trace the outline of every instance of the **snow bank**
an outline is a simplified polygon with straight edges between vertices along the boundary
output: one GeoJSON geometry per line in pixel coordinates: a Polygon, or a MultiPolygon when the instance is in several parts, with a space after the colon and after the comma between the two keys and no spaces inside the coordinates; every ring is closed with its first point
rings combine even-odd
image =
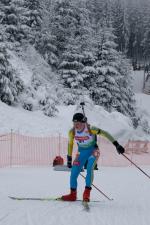
{"type": "MultiPolygon", "coordinates": [[[[1,134],[7,133],[13,130],[13,132],[18,132],[22,134],[34,136],[48,136],[52,134],[57,135],[60,133],[61,135],[66,136],[68,135],[68,131],[72,126],[72,117],[74,113],[79,111],[76,106],[58,106],[59,112],[57,116],[53,118],[43,115],[41,111],[32,112],[19,108],[11,107],[1,102],[0,103],[0,124],[1,122],[0,131],[1,134]]],[[[135,135],[135,130],[132,128],[130,119],[119,113],[115,112],[109,113],[99,106],[88,107],[86,107],[85,111],[88,118],[88,122],[92,125],[94,125],[111,133],[114,137],[120,141],[125,142],[133,137],[138,139],[139,134],[135,135]]],[[[143,138],[148,138],[141,130],[141,134],[143,138]]]]}

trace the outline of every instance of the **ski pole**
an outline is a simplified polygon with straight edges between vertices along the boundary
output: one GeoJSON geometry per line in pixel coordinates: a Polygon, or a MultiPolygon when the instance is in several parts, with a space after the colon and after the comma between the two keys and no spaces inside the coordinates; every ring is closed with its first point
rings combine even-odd
{"type": "MultiPolygon", "coordinates": [[[[98,191],[106,198],[111,201],[114,199],[110,198],[103,192],[97,187],[93,184],[91,185],[98,191]]],[[[85,176],[80,173],[81,177],[83,177],[85,180],[85,176]]]]}
{"type": "Polygon", "coordinates": [[[129,161],[138,169],[145,175],[150,179],[150,176],[145,172],[138,166],[131,160],[124,154],[121,154],[129,161]]]}

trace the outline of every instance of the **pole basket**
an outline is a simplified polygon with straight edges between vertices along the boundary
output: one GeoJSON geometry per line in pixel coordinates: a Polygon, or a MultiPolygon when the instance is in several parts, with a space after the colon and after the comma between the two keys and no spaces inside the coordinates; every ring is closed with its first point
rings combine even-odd
{"type": "Polygon", "coordinates": [[[64,165],[64,159],[60,156],[56,156],[54,160],[53,161],[53,167],[57,165],[64,165]]]}

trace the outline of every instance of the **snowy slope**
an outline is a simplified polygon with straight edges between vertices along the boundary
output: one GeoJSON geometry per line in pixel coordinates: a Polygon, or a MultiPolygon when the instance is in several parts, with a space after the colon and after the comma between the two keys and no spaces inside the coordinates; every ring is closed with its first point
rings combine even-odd
{"type": "Polygon", "coordinates": [[[22,80],[23,86],[23,90],[19,95],[15,103],[23,108],[28,109],[32,111],[41,110],[44,114],[52,116],[57,112],[56,104],[60,101],[61,103],[61,97],[57,97],[64,94],[64,92],[61,87],[58,81],[57,75],[53,73],[50,66],[35,49],[32,45],[28,45],[23,47],[17,52],[12,51],[8,51],[10,57],[9,61],[11,65],[18,77],[22,80]]]}
{"type": "MultiPolygon", "coordinates": [[[[18,133],[34,136],[48,136],[52,134],[58,135],[60,132],[63,136],[67,136],[68,132],[72,125],[72,115],[76,112],[80,110],[73,106],[58,106],[59,112],[56,117],[48,117],[43,115],[41,111],[30,112],[21,108],[11,107],[1,102],[0,103],[0,124],[1,122],[0,130],[0,134],[10,133],[11,130],[18,133]]],[[[136,131],[132,128],[130,119],[119,113],[115,112],[109,113],[99,106],[93,106],[92,107],[86,106],[86,114],[88,118],[89,123],[96,126],[108,131],[117,139],[125,143],[129,138],[140,139],[145,139],[150,140],[149,134],[148,136],[141,130],[136,130],[136,131]]],[[[149,110],[148,112],[145,108],[145,111],[144,111],[148,118],[150,118],[149,110]]],[[[145,95],[141,101],[145,101],[145,95]]]]}
{"type": "Polygon", "coordinates": [[[9,53],[11,57],[10,56],[10,60],[9,60],[14,69],[16,70],[19,75],[20,79],[21,78],[25,85],[27,85],[31,83],[31,79],[33,75],[32,71],[30,70],[25,62],[26,61],[24,61],[19,57],[17,55],[10,51],[9,53]]]}
{"type": "Polygon", "coordinates": [[[136,101],[138,109],[145,115],[145,118],[146,116],[148,120],[150,117],[150,95],[147,95],[142,93],[138,93],[134,96],[136,96],[136,101]]]}
{"type": "MultiPolygon", "coordinates": [[[[48,117],[44,115],[41,111],[36,111],[32,112],[25,110],[21,108],[11,107],[1,102],[0,103],[0,134],[10,133],[11,129],[15,132],[32,136],[48,136],[52,134],[58,135],[59,133],[64,136],[68,136],[68,131],[72,126],[72,115],[76,112],[80,110],[75,106],[59,106],[58,108],[59,112],[56,117],[48,117]]],[[[96,126],[108,131],[117,139],[125,143],[129,139],[140,139],[144,140],[145,139],[150,140],[150,136],[145,134],[141,129],[137,129],[136,131],[132,128],[130,119],[119,113],[115,112],[110,113],[106,111],[100,106],[91,106],[87,105],[85,110],[88,118],[89,123],[96,126]]],[[[137,94],[137,100],[139,108],[140,114],[141,112],[142,109],[149,122],[150,115],[148,103],[150,96],[146,96],[139,93],[139,97],[137,94]]]]}
{"type": "MultiPolygon", "coordinates": [[[[53,225],[57,224],[62,225],[80,225],[78,224],[92,225],[150,225],[150,216],[149,212],[150,206],[150,197],[149,193],[150,187],[150,180],[134,168],[130,167],[128,168],[100,168],[100,170],[95,172],[95,177],[94,184],[95,184],[110,197],[115,199],[111,202],[104,198],[98,191],[93,188],[90,199],[102,201],[98,203],[92,202],[90,204],[90,212],[83,211],[83,208],[80,202],[75,202],[71,203],[67,202],[55,202],[23,201],[15,201],[8,198],[8,195],[31,197],[46,197],[50,196],[57,197],[68,192],[69,190],[69,172],[55,172],[50,168],[21,168],[1,169],[0,172],[1,183],[0,188],[0,224],[5,225],[53,225]]],[[[82,199],[82,193],[84,189],[84,181],[81,176],[79,179],[78,198],[82,199]]],[[[144,167],[145,171],[150,173],[150,167],[144,167]]]]}
{"type": "Polygon", "coordinates": [[[134,71],[132,72],[133,84],[133,89],[135,93],[135,95],[137,111],[140,115],[141,116],[145,118],[149,123],[149,127],[150,125],[150,95],[144,94],[142,90],[143,90],[144,73],[144,71],[134,71]]]}
{"type": "MultiPolygon", "coordinates": [[[[8,106],[0,101],[0,117],[1,123],[0,130],[0,134],[9,133],[12,128],[13,132],[18,132],[22,134],[25,134],[33,136],[47,136],[51,134],[56,134],[60,133],[64,136],[67,136],[68,132],[72,125],[72,115],[77,111],[75,106],[58,106],[59,112],[57,116],[53,118],[45,116],[40,111],[30,112],[21,108],[17,108],[8,106]]],[[[115,138],[124,140],[125,142],[128,138],[134,132],[131,126],[131,122],[128,118],[117,112],[107,113],[103,108],[98,106],[94,106],[94,107],[86,109],[86,114],[88,118],[89,123],[93,125],[97,126],[105,130],[108,130],[115,138]]]]}
{"type": "Polygon", "coordinates": [[[36,51],[34,47],[30,45],[28,45],[21,50],[18,54],[14,52],[10,51],[9,52],[10,57],[11,55],[10,60],[9,60],[12,66],[17,72],[26,85],[29,85],[34,74],[35,75],[41,80],[41,81],[45,83],[45,82],[50,81],[53,85],[56,84],[56,75],[54,75],[50,67],[37,51],[36,51]]]}
{"type": "Polygon", "coordinates": [[[144,71],[134,71],[132,72],[133,84],[133,89],[135,93],[142,93],[143,86],[144,82],[144,71]]]}

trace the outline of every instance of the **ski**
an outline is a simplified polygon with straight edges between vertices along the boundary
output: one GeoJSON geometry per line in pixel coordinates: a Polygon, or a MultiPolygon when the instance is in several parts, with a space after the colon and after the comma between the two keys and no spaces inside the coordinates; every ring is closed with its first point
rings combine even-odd
{"type": "Polygon", "coordinates": [[[88,212],[89,210],[90,212],[89,202],[85,201],[82,201],[83,209],[88,212]]]}
{"type": "Polygon", "coordinates": [[[11,199],[16,200],[30,200],[45,201],[62,201],[61,198],[56,198],[48,197],[42,198],[36,197],[38,198],[34,197],[36,198],[32,197],[21,197],[11,196],[7,196],[11,199]]]}
{"type": "MultiPolygon", "coordinates": [[[[35,201],[33,200],[40,201],[57,201],[66,202],[64,201],[59,197],[57,198],[49,197],[41,198],[27,197],[20,197],[12,196],[8,196],[10,199],[15,200],[21,200],[19,201],[23,200],[21,201],[26,200],[31,200],[35,201]]],[[[97,200],[91,200],[91,202],[101,202],[103,201],[97,200]]],[[[75,201],[82,202],[84,201],[80,199],[78,199],[75,201]]]]}

